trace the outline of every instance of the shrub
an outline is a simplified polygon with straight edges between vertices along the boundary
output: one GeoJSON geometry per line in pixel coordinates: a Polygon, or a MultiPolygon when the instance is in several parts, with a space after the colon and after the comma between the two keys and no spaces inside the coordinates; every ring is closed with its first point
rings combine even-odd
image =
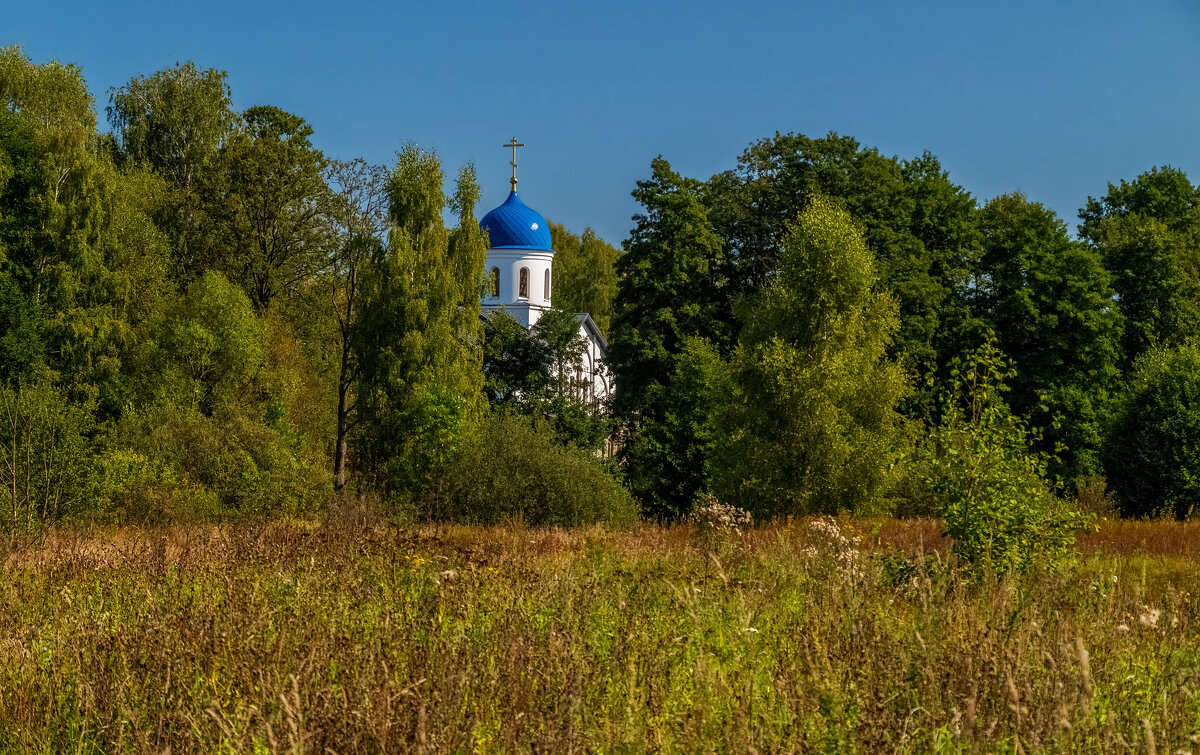
{"type": "Polygon", "coordinates": [[[1183,519],[1193,516],[1200,502],[1200,347],[1192,345],[1150,352],[1138,362],[1127,394],[1122,401],[1103,450],[1103,459],[1109,483],[1115,491],[1122,513],[1128,517],[1167,514],[1183,519]]]}
{"type": "Polygon", "coordinates": [[[561,444],[552,429],[542,423],[519,417],[493,415],[484,420],[476,434],[467,440],[459,456],[449,466],[441,483],[426,500],[426,512],[435,518],[479,524],[492,524],[518,518],[526,524],[540,526],[571,526],[595,523],[624,526],[637,520],[637,505],[626,489],[606,472],[601,459],[574,446],[561,444]]]}
{"type": "Polygon", "coordinates": [[[5,460],[0,466],[0,527],[34,531],[41,523],[91,514],[96,485],[92,451],[87,436],[93,424],[89,405],[70,402],[54,385],[44,382],[13,388],[0,388],[0,458],[5,460]]]}
{"type": "Polygon", "coordinates": [[[1006,380],[1014,374],[992,339],[962,361],[955,361],[942,401],[943,419],[924,448],[923,465],[926,483],[936,501],[948,535],[953,539],[955,552],[971,566],[1023,571],[1039,563],[1052,569],[1062,564],[1073,550],[1075,531],[1086,519],[1069,503],[1055,496],[1047,479],[1048,456],[1030,449],[1030,440],[1037,437],[1020,418],[1012,415],[1002,398],[1006,380]]]}
{"type": "MultiPolygon", "coordinates": [[[[214,514],[255,514],[273,510],[306,510],[316,508],[324,498],[329,475],[322,458],[316,458],[304,448],[301,441],[231,407],[223,407],[212,417],[191,409],[155,407],[144,415],[128,418],[122,430],[133,450],[153,460],[160,460],[180,482],[168,488],[184,497],[173,502],[176,514],[197,515],[206,518],[214,514]],[[187,512],[178,508],[189,501],[200,505],[202,510],[187,512]],[[220,506],[212,507],[214,495],[220,506]]],[[[145,512],[152,520],[161,518],[176,519],[167,508],[152,507],[145,512]]],[[[136,516],[138,506],[132,506],[125,513],[136,516]]],[[[151,491],[143,490],[142,494],[154,497],[151,491]]]]}

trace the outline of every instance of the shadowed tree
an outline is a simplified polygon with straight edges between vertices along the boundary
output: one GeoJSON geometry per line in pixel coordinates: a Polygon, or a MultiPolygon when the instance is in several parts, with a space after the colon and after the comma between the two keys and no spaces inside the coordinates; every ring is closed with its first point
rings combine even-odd
{"type": "Polygon", "coordinates": [[[1010,380],[1008,402],[1014,412],[1045,431],[1038,450],[1053,454],[1059,444],[1067,447],[1051,471],[1070,480],[1099,468],[1097,458],[1112,393],[1117,389],[1123,319],[1116,306],[1110,278],[1096,250],[1069,238],[1065,224],[1050,210],[1016,193],[991,200],[980,212],[979,221],[983,242],[975,299],[979,314],[992,325],[1002,351],[1011,359],[1017,374],[1010,380]]]}
{"type": "MultiPolygon", "coordinates": [[[[977,246],[973,197],[953,182],[930,152],[906,161],[883,155],[851,138],[831,133],[820,139],[797,134],[780,134],[751,144],[740,158],[736,169],[712,177],[704,192],[716,233],[722,238],[731,288],[726,298],[731,303],[764,287],[777,273],[783,242],[790,224],[815,195],[833,198],[861,225],[867,247],[874,253],[880,282],[896,298],[901,322],[890,349],[913,376],[925,375],[948,362],[972,331],[966,299],[977,246]]],[[[905,410],[912,416],[929,417],[933,409],[933,395],[922,390],[908,397],[905,410]]]]}
{"type": "Polygon", "coordinates": [[[352,393],[358,374],[358,364],[352,343],[354,330],[358,323],[361,276],[372,259],[382,256],[382,243],[388,227],[386,187],[389,173],[384,166],[372,165],[361,159],[350,161],[331,161],[327,173],[333,194],[332,213],[337,240],[326,278],[336,324],[334,347],[337,366],[337,406],[334,463],[335,491],[344,488],[348,438],[354,423],[355,406],[352,393]]]}
{"type": "Polygon", "coordinates": [[[1169,167],[1151,169],[1130,182],[1122,180],[1119,185],[1110,184],[1106,196],[1091,198],[1080,212],[1080,235],[1101,252],[1106,268],[1111,272],[1118,305],[1126,320],[1124,338],[1124,366],[1128,368],[1139,356],[1155,348],[1177,346],[1192,340],[1200,329],[1200,193],[1183,172],[1169,167]]]}
{"type": "Polygon", "coordinates": [[[615,381],[614,412],[626,438],[620,455],[636,495],[651,514],[663,516],[686,513],[696,492],[703,487],[703,471],[691,457],[692,439],[663,435],[670,429],[686,431],[685,425],[664,424],[668,407],[678,402],[669,395],[679,356],[688,338],[702,338],[723,346],[728,341],[729,325],[722,319],[719,274],[723,259],[720,239],[714,233],[700,195],[700,184],[673,171],[669,163],[660,157],[652,161],[652,178],[638,183],[633,196],[644,208],[617,264],[619,278],[609,358],[615,381]],[[680,449],[687,451],[686,458],[678,455],[680,449]]]}

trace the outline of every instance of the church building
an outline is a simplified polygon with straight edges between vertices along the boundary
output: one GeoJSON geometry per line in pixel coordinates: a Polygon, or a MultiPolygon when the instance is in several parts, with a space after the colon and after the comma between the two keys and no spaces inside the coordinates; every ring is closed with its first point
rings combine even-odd
{"type": "MultiPolygon", "coordinates": [[[[484,314],[504,309],[526,328],[534,326],[543,313],[551,308],[553,285],[553,251],[551,235],[545,220],[539,213],[523,203],[516,191],[516,148],[522,146],[514,139],[504,146],[513,150],[511,189],[506,201],[485,215],[479,225],[488,232],[489,244],[486,261],[488,289],[482,301],[484,314]]],[[[580,399],[596,407],[603,406],[611,389],[611,378],[606,367],[607,342],[588,313],[577,313],[580,332],[587,344],[582,363],[582,368],[573,380],[580,399]]]]}

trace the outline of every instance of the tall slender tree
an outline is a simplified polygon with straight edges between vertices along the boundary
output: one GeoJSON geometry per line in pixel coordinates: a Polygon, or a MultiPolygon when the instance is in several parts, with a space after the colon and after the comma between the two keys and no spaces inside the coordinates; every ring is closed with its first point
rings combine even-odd
{"type": "Polygon", "coordinates": [[[472,215],[478,192],[471,169],[461,170],[454,199],[461,226],[452,233],[443,224],[442,211],[447,205],[440,163],[435,155],[410,144],[401,151],[387,186],[391,224],[388,245],[372,261],[369,272],[362,276],[361,304],[355,342],[358,365],[359,457],[385,492],[421,490],[431,484],[438,470],[455,455],[465,435],[484,411],[479,312],[486,242],[472,215]]]}
{"type": "Polygon", "coordinates": [[[339,491],[344,487],[349,433],[353,430],[355,406],[352,394],[358,374],[358,362],[353,346],[354,331],[358,324],[362,274],[372,259],[380,257],[388,223],[386,191],[388,172],[384,166],[372,165],[361,159],[350,161],[331,161],[327,176],[333,193],[332,216],[337,237],[327,277],[328,293],[336,323],[334,346],[337,374],[337,406],[334,454],[334,488],[339,491]]]}

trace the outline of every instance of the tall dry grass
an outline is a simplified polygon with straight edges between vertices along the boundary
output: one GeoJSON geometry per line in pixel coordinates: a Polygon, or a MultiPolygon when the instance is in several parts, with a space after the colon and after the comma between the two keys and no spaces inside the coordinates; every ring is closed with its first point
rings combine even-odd
{"type": "Polygon", "coordinates": [[[38,752],[913,752],[1133,752],[1193,750],[1200,720],[1200,619],[1193,595],[1200,575],[1188,538],[1171,523],[1102,523],[1100,532],[1081,537],[1085,557],[1066,574],[968,581],[954,568],[936,521],[841,521],[829,528],[805,522],[751,531],[713,556],[684,525],[622,532],[428,526],[402,530],[364,516],[326,525],[284,521],[219,527],[59,531],[4,551],[0,568],[0,750],[38,752]]]}

